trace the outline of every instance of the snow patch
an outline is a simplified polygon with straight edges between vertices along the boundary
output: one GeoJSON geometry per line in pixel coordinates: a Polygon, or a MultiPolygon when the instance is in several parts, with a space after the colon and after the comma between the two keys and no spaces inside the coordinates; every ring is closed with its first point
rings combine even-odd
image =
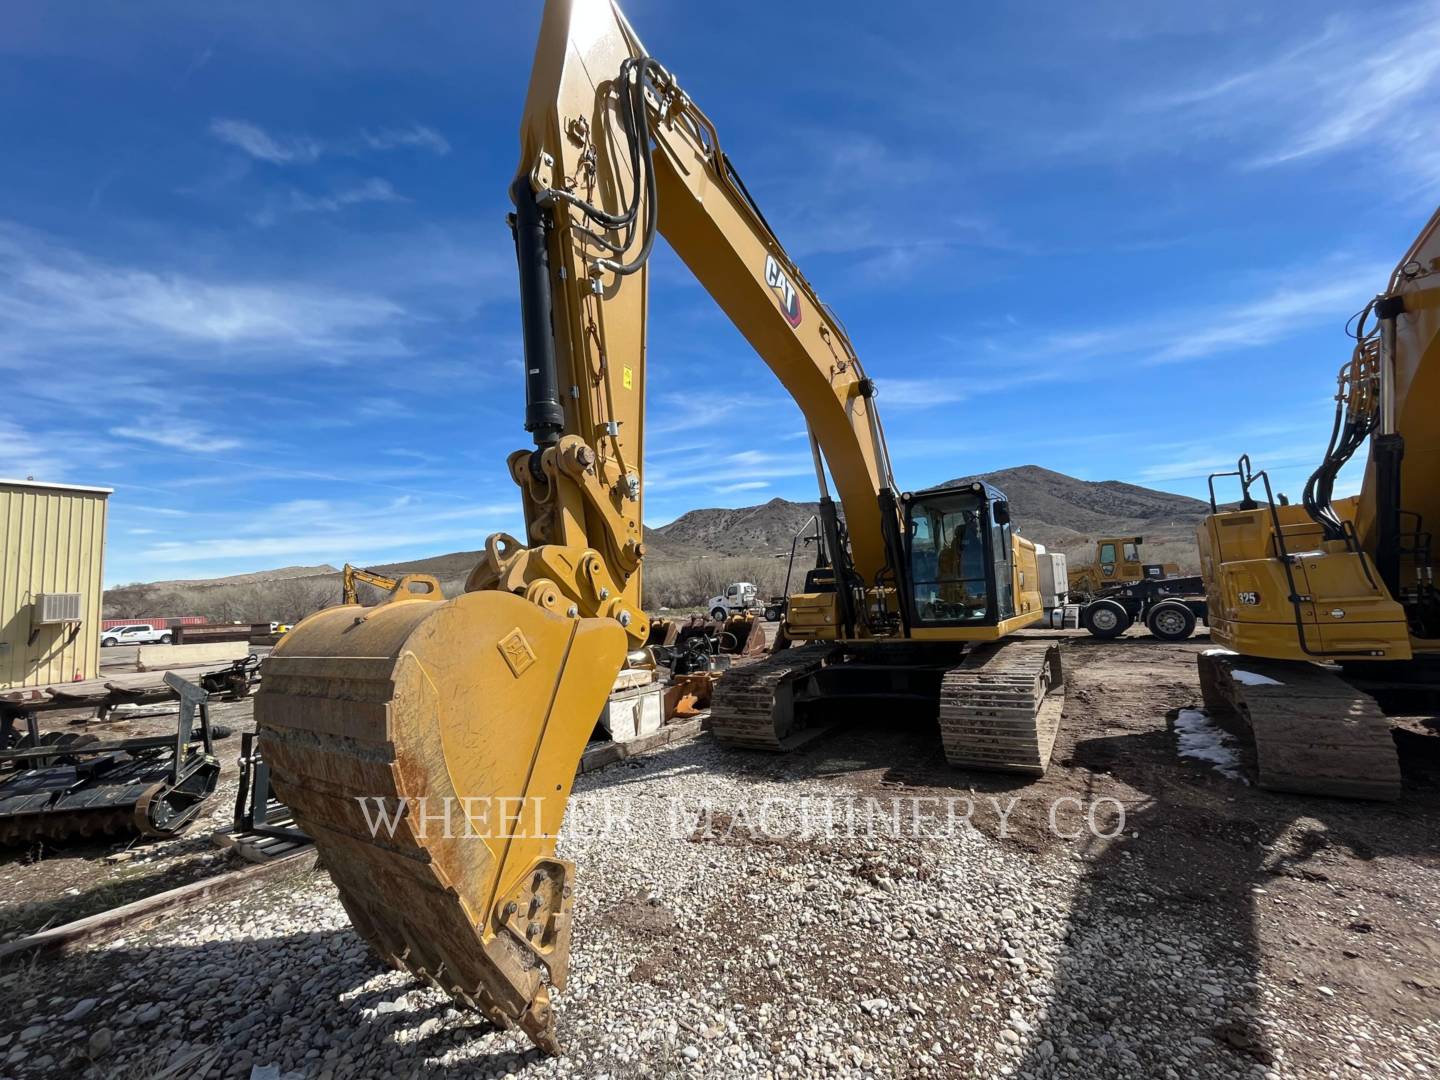
{"type": "Polygon", "coordinates": [[[1285,685],[1278,680],[1256,673],[1239,669],[1232,669],[1231,674],[1237,681],[1247,686],[1280,685],[1285,685]]]}
{"type": "Polygon", "coordinates": [[[1236,741],[1226,732],[1214,725],[1204,710],[1180,709],[1173,724],[1177,735],[1179,756],[1209,762],[1221,775],[1247,783],[1242,771],[1236,741]]]}

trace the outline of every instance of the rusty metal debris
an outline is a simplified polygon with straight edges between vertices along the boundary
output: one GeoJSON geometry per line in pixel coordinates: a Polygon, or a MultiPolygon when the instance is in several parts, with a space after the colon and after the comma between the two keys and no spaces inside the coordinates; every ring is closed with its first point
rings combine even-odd
{"type": "Polygon", "coordinates": [[[40,733],[33,716],[28,719],[29,732],[0,753],[0,843],[13,844],[117,834],[130,831],[153,837],[174,836],[192,820],[218,783],[219,763],[213,752],[206,691],[171,672],[165,676],[166,685],[181,698],[176,734],[105,741],[86,736],[67,739],[58,733],[40,733]]]}

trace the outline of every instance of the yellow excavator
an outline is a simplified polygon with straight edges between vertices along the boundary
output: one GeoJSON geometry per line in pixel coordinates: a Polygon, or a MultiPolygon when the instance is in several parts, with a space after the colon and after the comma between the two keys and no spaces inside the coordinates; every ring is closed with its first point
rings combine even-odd
{"type": "Polygon", "coordinates": [[[1386,288],[1353,320],[1356,346],[1339,373],[1334,426],[1326,453],[1296,506],[1275,495],[1267,474],[1242,457],[1235,471],[1210,477],[1211,513],[1197,531],[1212,637],[1220,647],[1201,656],[1201,681],[1207,708],[1220,716],[1238,718],[1254,741],[1260,785],[1282,791],[1391,800],[1401,795],[1401,777],[1389,712],[1402,712],[1424,722],[1440,700],[1440,605],[1430,529],[1440,517],[1440,214],[1438,210],[1399,262],[1386,288]],[[1369,453],[1359,495],[1337,499],[1333,492],[1340,469],[1368,444],[1369,453]],[[1239,481],[1239,509],[1219,512],[1215,484],[1222,477],[1239,481]]]}
{"type": "Polygon", "coordinates": [[[1058,650],[1053,642],[1005,640],[1014,631],[1043,619],[1034,545],[1016,534],[1003,493],[981,483],[903,495],[894,482],[871,382],[842,327],[787,256],[723,149],[713,124],[641,42],[612,0],[547,0],[522,124],[520,170],[511,190],[525,357],[525,427],[535,442],[507,459],[522,500],[527,539],[494,534],[457,598],[397,590],[375,607],[331,607],[298,624],[268,659],[255,713],[276,790],[316,842],[354,925],[379,953],[504,1026],[518,1024],[543,1050],[559,1052],[549,992],[566,980],[575,871],[554,849],[579,757],[622,666],[642,663],[650,622],[640,604],[648,255],[661,233],[792,395],[808,422],[828,563],[788,605],[787,634],[801,645],[727,675],[715,692],[714,735],[728,745],[784,750],[818,729],[826,702],[900,699],[937,717],[948,757],[956,764],[1044,772],[1064,700],[1058,650]],[[377,826],[379,809],[399,809],[377,826]]]}
{"type": "Polygon", "coordinates": [[[407,574],[394,578],[345,563],[342,572],[342,605],[356,605],[360,604],[357,583],[368,584],[391,597],[398,592],[402,594],[433,594],[436,599],[442,598],[438,580],[431,575],[421,574],[407,574]]]}

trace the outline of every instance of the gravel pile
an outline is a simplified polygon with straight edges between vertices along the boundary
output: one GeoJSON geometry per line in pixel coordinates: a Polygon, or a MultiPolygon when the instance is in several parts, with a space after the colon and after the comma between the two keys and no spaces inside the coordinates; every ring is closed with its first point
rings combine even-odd
{"type": "Polygon", "coordinates": [[[495,1030],[404,975],[384,969],[352,931],[323,873],[215,905],[151,934],[6,977],[0,989],[29,1025],[0,1042],[0,1074],[16,1076],[227,1077],[294,1074],[310,1078],[433,1075],[565,1077],[758,1076],[1270,1077],[1312,1075],[1289,1066],[1283,1015],[1296,1006],[1334,1011],[1338,1076],[1424,1076],[1439,1031],[1369,1028],[1316,987],[1271,984],[1217,926],[1196,932],[1207,916],[1203,903],[1179,907],[1126,882],[1125,838],[1103,854],[1073,845],[1040,854],[966,830],[950,838],[762,835],[753,812],[771,797],[772,833],[796,832],[801,799],[820,805],[875,794],[848,776],[796,779],[780,759],[727,754],[700,739],[580,778],[560,853],[579,865],[571,981],[557,999],[563,1059],[541,1058],[520,1035],[495,1030]]]}

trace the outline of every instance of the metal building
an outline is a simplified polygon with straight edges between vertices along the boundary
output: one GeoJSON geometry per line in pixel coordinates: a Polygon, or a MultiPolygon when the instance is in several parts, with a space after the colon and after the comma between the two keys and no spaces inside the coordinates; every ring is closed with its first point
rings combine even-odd
{"type": "Polygon", "coordinates": [[[107,502],[112,489],[0,479],[0,689],[56,683],[97,677],[107,502]]]}

